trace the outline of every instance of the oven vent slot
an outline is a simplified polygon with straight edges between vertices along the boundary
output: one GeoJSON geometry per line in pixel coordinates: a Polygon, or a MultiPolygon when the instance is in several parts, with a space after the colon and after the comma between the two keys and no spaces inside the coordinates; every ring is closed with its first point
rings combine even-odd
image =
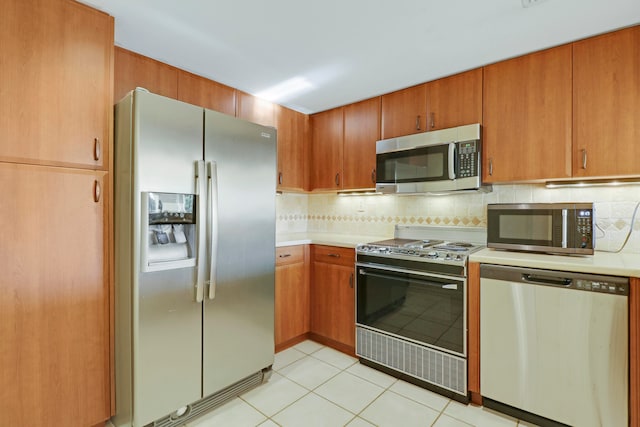
{"type": "Polygon", "coordinates": [[[467,385],[466,376],[467,368],[465,359],[454,356],[377,332],[362,328],[357,326],[356,354],[361,357],[444,388],[466,396],[467,392],[467,385]]]}

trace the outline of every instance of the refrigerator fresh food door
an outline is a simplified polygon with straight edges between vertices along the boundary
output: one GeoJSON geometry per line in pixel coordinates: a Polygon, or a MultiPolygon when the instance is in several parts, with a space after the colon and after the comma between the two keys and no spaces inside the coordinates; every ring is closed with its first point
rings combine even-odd
{"type": "MultiPolygon", "coordinates": [[[[187,264],[175,263],[162,266],[162,262],[146,263],[137,258],[137,281],[133,296],[133,312],[134,379],[133,396],[135,425],[144,425],[201,398],[201,320],[202,304],[196,301],[196,263],[187,264]]],[[[203,109],[146,92],[134,91],[133,160],[134,189],[131,203],[135,206],[133,216],[138,224],[134,231],[136,252],[140,258],[141,247],[149,243],[149,216],[158,210],[157,200],[149,199],[149,195],[164,193],[164,210],[168,204],[189,201],[189,194],[195,195],[195,225],[193,233],[185,233],[186,238],[197,239],[197,229],[203,229],[204,219],[198,216],[198,204],[202,202],[204,183],[196,178],[198,163],[203,154],[203,109]]],[[[173,229],[172,242],[182,239],[173,229]]],[[[167,209],[179,211],[183,209],[176,206],[167,209]]],[[[197,251],[197,241],[189,249],[197,251]]],[[[190,253],[186,256],[197,258],[198,254],[190,253]]]]}
{"type": "Polygon", "coordinates": [[[211,283],[205,295],[203,326],[203,396],[209,395],[273,364],[274,356],[274,328],[275,220],[276,165],[276,129],[261,126],[205,109],[205,161],[211,178],[208,192],[211,196],[209,239],[208,245],[211,256],[211,283]]]}

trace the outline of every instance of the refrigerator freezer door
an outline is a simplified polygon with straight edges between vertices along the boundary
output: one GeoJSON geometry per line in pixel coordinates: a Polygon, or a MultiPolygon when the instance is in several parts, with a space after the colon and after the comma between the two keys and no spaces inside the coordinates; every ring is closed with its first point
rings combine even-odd
{"type": "Polygon", "coordinates": [[[205,162],[215,162],[216,176],[211,178],[217,197],[212,218],[218,222],[211,229],[218,229],[217,242],[211,250],[216,266],[216,286],[214,299],[205,299],[203,326],[203,395],[207,396],[272,364],[274,356],[274,315],[276,136],[275,130],[211,111],[205,109],[205,162]]]}
{"type": "MultiPolygon", "coordinates": [[[[137,272],[133,286],[133,379],[134,425],[144,425],[201,398],[201,323],[202,303],[196,302],[196,266],[143,273],[140,260],[136,260],[137,272]]],[[[133,217],[136,224],[131,236],[135,236],[134,252],[140,255],[140,247],[149,237],[142,216],[145,210],[141,206],[142,192],[152,192],[197,194],[196,205],[201,202],[204,184],[200,178],[200,188],[196,188],[197,161],[203,158],[203,109],[146,92],[135,91],[133,103],[133,166],[132,171],[134,186],[132,194],[133,217]]],[[[204,221],[196,215],[197,229],[204,221]]]]}

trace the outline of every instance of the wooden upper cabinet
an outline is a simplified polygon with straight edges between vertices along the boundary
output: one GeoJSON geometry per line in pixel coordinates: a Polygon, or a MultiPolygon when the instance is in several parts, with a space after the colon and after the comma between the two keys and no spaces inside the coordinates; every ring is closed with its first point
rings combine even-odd
{"type": "Polygon", "coordinates": [[[637,162],[640,157],[640,26],[638,26],[573,43],[573,177],[624,176],[640,176],[640,167],[637,162]]]}
{"type": "Polygon", "coordinates": [[[309,120],[307,115],[295,111],[281,106],[276,106],[276,118],[278,157],[278,182],[277,186],[278,190],[283,190],[304,191],[307,186],[305,177],[306,173],[306,155],[308,147],[309,120]]]}
{"type": "Polygon", "coordinates": [[[571,177],[571,123],[572,119],[571,90],[572,78],[571,71],[572,51],[571,44],[558,47],[486,66],[484,70],[483,111],[483,180],[490,183],[565,178],[571,177]]]}
{"type": "Polygon", "coordinates": [[[344,136],[343,159],[343,189],[362,189],[375,187],[376,177],[375,173],[376,165],[376,141],[380,139],[380,114],[381,98],[377,97],[349,105],[344,107],[344,136]]]}
{"type": "Polygon", "coordinates": [[[386,139],[406,135],[423,132],[427,130],[426,95],[426,83],[412,87],[383,95],[382,96],[381,112],[382,111],[381,139],[386,139]]]}
{"type": "Polygon", "coordinates": [[[177,99],[184,102],[220,112],[234,117],[236,108],[236,91],[235,89],[216,82],[178,69],[177,90],[177,99]]]}
{"type": "Polygon", "coordinates": [[[0,163],[0,193],[6,201],[0,204],[0,224],[5,244],[0,245],[0,335],[0,411],[3,426],[43,426],[55,424],[83,427],[101,424],[110,417],[109,336],[109,299],[106,219],[109,206],[108,174],[100,171],[5,163],[0,163]],[[100,197],[94,201],[96,185],[100,187],[100,197]]]}
{"type": "Polygon", "coordinates": [[[178,98],[178,69],[169,65],[121,48],[115,47],[115,54],[114,101],[117,103],[129,92],[137,87],[141,87],[153,93],[176,99],[178,98]]]}
{"type": "Polygon", "coordinates": [[[93,169],[106,169],[109,164],[109,146],[112,126],[113,32],[113,17],[72,1],[11,0],[3,2],[0,30],[0,77],[0,161],[70,166],[93,169]]]}
{"type": "Polygon", "coordinates": [[[254,123],[260,124],[266,126],[276,127],[276,104],[256,97],[245,92],[237,91],[237,103],[236,116],[254,123]]]}
{"type": "Polygon", "coordinates": [[[427,130],[435,130],[477,123],[482,124],[482,90],[483,74],[482,67],[462,73],[427,83],[426,93],[427,99],[427,130]]]}
{"type": "Polygon", "coordinates": [[[311,171],[310,185],[312,190],[339,190],[343,188],[343,177],[342,170],[344,130],[343,126],[344,106],[334,109],[315,114],[310,116],[310,124],[312,136],[311,143],[311,157],[313,164],[311,171]]]}

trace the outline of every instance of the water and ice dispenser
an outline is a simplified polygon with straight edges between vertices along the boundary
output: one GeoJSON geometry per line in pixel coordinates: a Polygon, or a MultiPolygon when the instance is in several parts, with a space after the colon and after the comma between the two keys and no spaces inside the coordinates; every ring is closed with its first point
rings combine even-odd
{"type": "Polygon", "coordinates": [[[141,212],[143,233],[147,236],[141,240],[141,258],[143,271],[155,271],[196,266],[196,227],[197,223],[196,212],[196,196],[192,194],[145,192],[142,195],[141,212]]]}

